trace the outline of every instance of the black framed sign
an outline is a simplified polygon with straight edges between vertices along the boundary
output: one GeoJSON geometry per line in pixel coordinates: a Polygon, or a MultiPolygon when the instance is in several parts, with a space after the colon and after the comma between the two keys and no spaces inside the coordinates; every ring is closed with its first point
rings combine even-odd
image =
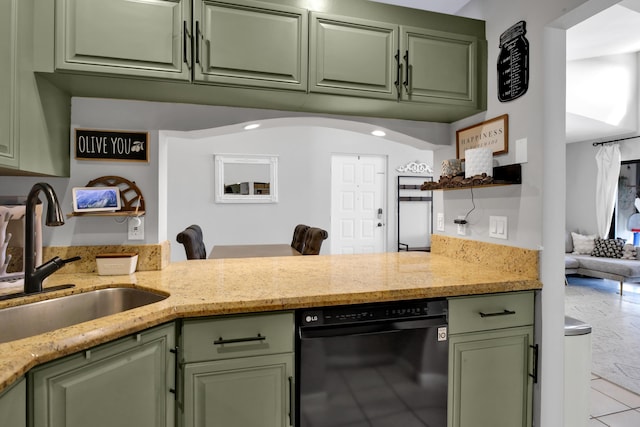
{"type": "Polygon", "coordinates": [[[149,136],[148,132],[121,131],[86,129],[75,129],[75,158],[81,160],[107,160],[124,161],[149,162],[149,149],[148,144],[149,136]]]}

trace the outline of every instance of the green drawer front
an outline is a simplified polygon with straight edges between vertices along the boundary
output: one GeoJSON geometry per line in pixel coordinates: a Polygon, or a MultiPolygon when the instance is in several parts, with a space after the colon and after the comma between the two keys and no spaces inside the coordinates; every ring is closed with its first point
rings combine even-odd
{"type": "Polygon", "coordinates": [[[184,322],[183,332],[184,362],[215,360],[251,356],[292,352],[294,347],[294,317],[292,312],[285,313],[242,316],[234,316],[218,318],[210,318],[198,320],[188,320],[184,322]]]}
{"type": "Polygon", "coordinates": [[[534,292],[516,292],[512,293],[454,298],[449,299],[449,333],[454,334],[532,325],[534,321],[534,292]]]}

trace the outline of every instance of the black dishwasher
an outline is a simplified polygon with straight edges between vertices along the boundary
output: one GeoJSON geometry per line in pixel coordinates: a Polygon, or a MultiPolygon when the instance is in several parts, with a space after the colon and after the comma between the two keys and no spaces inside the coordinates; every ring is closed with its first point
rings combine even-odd
{"type": "Polygon", "coordinates": [[[329,307],[297,311],[296,316],[296,356],[297,384],[296,427],[376,427],[389,426],[418,427],[446,427],[448,378],[447,302],[444,298],[386,303],[329,307]]]}

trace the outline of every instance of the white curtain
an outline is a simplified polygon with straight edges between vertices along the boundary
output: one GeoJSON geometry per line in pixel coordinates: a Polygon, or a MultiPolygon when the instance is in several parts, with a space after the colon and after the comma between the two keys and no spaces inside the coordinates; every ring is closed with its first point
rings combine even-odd
{"type": "Polygon", "coordinates": [[[619,147],[616,143],[616,145],[602,146],[596,154],[596,162],[598,167],[596,189],[596,217],[599,237],[606,238],[610,228],[613,213],[617,196],[618,181],[620,169],[621,157],[619,147]]]}

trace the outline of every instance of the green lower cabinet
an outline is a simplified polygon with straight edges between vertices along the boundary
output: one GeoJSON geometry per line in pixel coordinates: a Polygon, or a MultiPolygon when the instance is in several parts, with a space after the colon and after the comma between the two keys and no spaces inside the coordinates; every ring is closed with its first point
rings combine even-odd
{"type": "Polygon", "coordinates": [[[175,423],[175,396],[172,392],[175,386],[175,355],[171,351],[175,346],[175,328],[172,323],[125,338],[40,366],[29,373],[29,394],[32,416],[30,427],[172,427],[175,423]]]}
{"type": "Polygon", "coordinates": [[[6,390],[0,393],[0,422],[3,426],[10,427],[26,427],[27,423],[26,418],[27,411],[26,398],[26,379],[22,378],[15,383],[6,390]]]}
{"type": "Polygon", "coordinates": [[[292,425],[293,379],[293,353],[251,357],[187,364],[184,369],[185,382],[184,399],[184,427],[282,427],[292,425]]]}
{"type": "Polygon", "coordinates": [[[533,327],[520,327],[511,329],[455,335],[450,335],[450,351],[449,406],[448,427],[476,427],[480,426],[503,427],[530,427],[532,420],[531,408],[533,379],[528,373],[533,372],[533,358],[530,346],[533,342],[533,327]]]}
{"type": "Polygon", "coordinates": [[[449,360],[448,427],[532,427],[533,374],[537,363],[535,353],[532,347],[534,343],[534,291],[524,291],[453,298],[449,299],[449,360]]]}

